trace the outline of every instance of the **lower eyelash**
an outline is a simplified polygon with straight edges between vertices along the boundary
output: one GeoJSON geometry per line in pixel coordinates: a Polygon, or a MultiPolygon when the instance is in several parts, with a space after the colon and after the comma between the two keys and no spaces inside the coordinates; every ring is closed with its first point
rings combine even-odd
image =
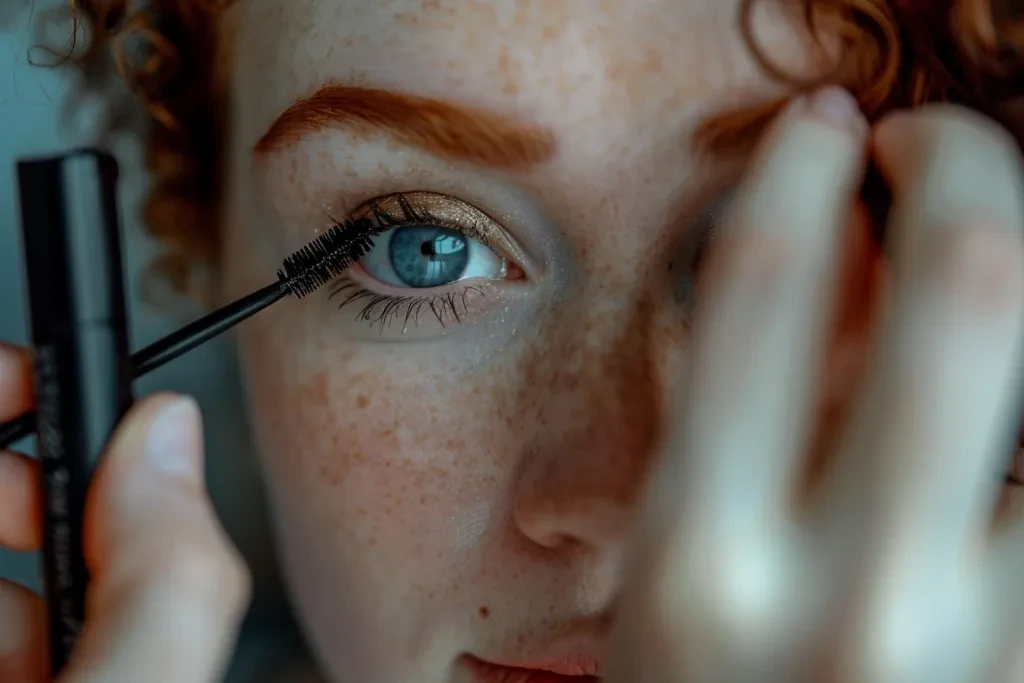
{"type": "Polygon", "coordinates": [[[421,296],[400,296],[380,294],[366,289],[354,280],[342,280],[331,290],[328,298],[343,297],[338,305],[339,310],[353,304],[360,304],[355,319],[379,327],[381,334],[399,318],[403,319],[402,334],[407,331],[410,323],[418,325],[420,317],[426,313],[432,313],[443,328],[452,322],[461,324],[463,315],[468,311],[468,297],[471,292],[483,294],[481,288],[469,286],[457,291],[421,296]]]}

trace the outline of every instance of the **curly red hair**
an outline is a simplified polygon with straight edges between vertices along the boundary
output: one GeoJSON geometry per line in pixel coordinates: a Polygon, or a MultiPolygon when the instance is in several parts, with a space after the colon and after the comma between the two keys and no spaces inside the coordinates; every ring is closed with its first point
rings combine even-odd
{"type": "MultiPolygon", "coordinates": [[[[218,254],[218,223],[222,192],[225,103],[223,72],[209,66],[224,63],[218,52],[216,18],[233,0],[152,0],[136,11],[131,0],[69,0],[77,25],[84,24],[90,35],[89,45],[76,60],[83,68],[88,87],[102,87],[113,75],[120,76],[148,113],[147,164],[153,180],[143,215],[147,227],[167,248],[154,267],[178,291],[190,291],[194,266],[214,264],[218,254]]],[[[741,0],[738,21],[747,43],[766,74],[791,85],[797,94],[831,82],[852,91],[871,121],[893,110],[936,102],[959,103],[1007,124],[1005,105],[1024,91],[1024,5],[1016,0],[761,0],[787,3],[799,13],[822,48],[822,54],[840,55],[812,78],[788,72],[769,57],[754,35],[752,23],[754,0],[741,0]]],[[[704,122],[696,139],[705,151],[715,154],[747,153],[788,99],[780,98],[721,113],[704,122]]]]}

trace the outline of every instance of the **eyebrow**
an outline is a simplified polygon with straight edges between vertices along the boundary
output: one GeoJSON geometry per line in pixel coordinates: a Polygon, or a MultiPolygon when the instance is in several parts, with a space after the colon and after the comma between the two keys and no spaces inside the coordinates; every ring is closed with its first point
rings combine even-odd
{"type": "Polygon", "coordinates": [[[434,99],[380,89],[338,85],[329,85],[294,103],[280,114],[254,147],[254,154],[262,155],[296,141],[308,134],[341,125],[376,132],[388,132],[405,143],[446,159],[511,170],[522,170],[548,161],[556,152],[556,140],[552,132],[539,126],[517,122],[493,112],[434,99]]]}

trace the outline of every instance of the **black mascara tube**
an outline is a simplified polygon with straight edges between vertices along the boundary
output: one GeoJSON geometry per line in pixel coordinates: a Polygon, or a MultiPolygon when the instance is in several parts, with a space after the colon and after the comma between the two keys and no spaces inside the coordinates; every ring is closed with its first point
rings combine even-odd
{"type": "Polygon", "coordinates": [[[131,373],[116,200],[117,166],[113,158],[99,151],[82,150],[61,156],[20,162],[17,166],[25,269],[35,367],[35,387],[38,454],[41,462],[44,515],[43,569],[49,621],[51,676],[55,678],[67,664],[85,617],[85,598],[88,580],[83,554],[83,522],[86,497],[95,467],[111,434],[131,403],[131,373]]]}

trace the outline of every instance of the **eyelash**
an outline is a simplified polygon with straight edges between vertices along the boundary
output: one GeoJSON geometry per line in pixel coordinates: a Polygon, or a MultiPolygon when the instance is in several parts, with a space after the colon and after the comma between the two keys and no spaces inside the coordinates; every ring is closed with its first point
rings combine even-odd
{"type": "MultiPolygon", "coordinates": [[[[336,307],[340,310],[352,304],[361,304],[354,319],[378,327],[381,334],[399,318],[403,319],[402,334],[408,330],[410,323],[417,326],[423,314],[431,312],[443,328],[452,323],[461,324],[463,316],[469,312],[469,294],[485,295],[482,289],[473,285],[463,286],[461,290],[411,296],[382,294],[368,289],[361,283],[349,277],[343,276],[329,291],[328,300],[344,297],[336,307]]],[[[461,226],[449,226],[424,211],[417,211],[402,193],[388,197],[397,199],[402,215],[394,216],[381,206],[384,199],[371,201],[365,212],[382,228],[389,229],[413,225],[434,224],[453,228],[468,237],[487,243],[485,239],[474,231],[461,226]]]]}
{"type": "Polygon", "coordinates": [[[463,315],[468,311],[468,298],[471,293],[484,294],[480,287],[468,286],[457,292],[452,291],[441,294],[414,296],[399,296],[382,294],[368,290],[359,283],[350,279],[343,279],[334,286],[329,295],[329,300],[347,294],[338,305],[339,310],[353,304],[360,303],[361,307],[354,318],[358,321],[368,323],[372,326],[378,326],[382,334],[397,318],[403,318],[403,332],[408,329],[409,323],[418,324],[420,316],[428,312],[433,314],[443,328],[451,322],[461,323],[460,307],[463,315]]]}

